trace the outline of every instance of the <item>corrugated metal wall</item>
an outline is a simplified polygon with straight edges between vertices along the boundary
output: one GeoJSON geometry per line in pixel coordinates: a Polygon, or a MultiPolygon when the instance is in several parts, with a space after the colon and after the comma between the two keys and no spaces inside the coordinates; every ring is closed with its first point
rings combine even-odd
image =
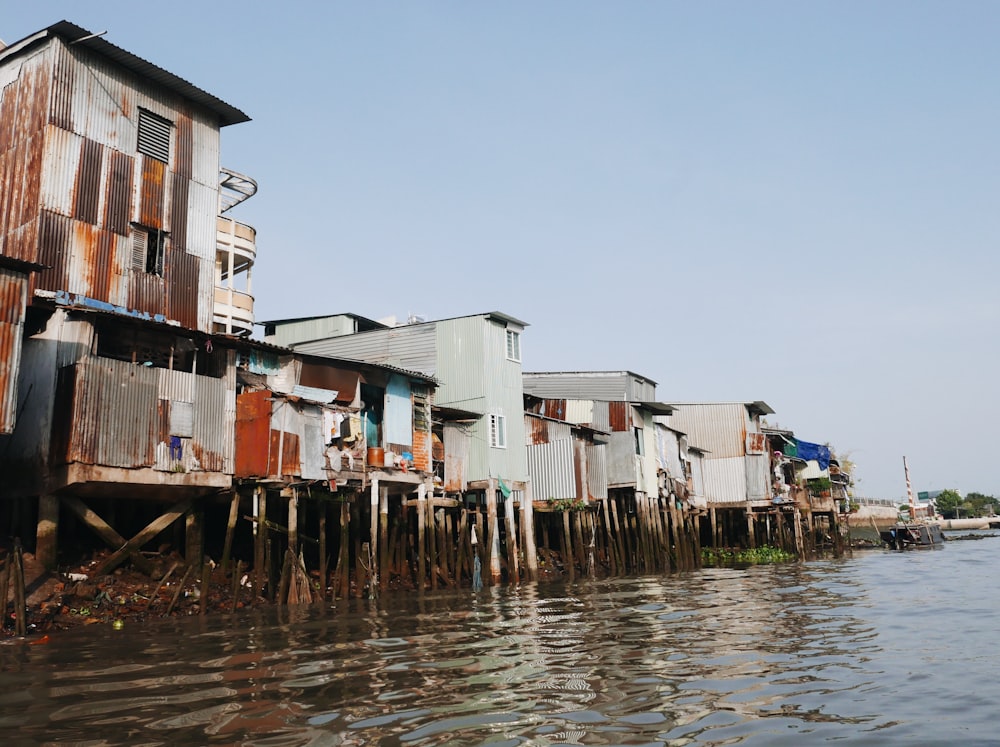
{"type": "Polygon", "coordinates": [[[21,356],[24,315],[28,279],[25,273],[0,268],[0,433],[10,434],[15,426],[17,411],[17,387],[21,356]]]}
{"type": "Polygon", "coordinates": [[[637,469],[634,434],[630,431],[626,432],[618,432],[610,434],[606,452],[608,475],[608,486],[615,487],[636,486],[637,478],[637,469]]]}
{"type": "Polygon", "coordinates": [[[541,398],[588,399],[606,401],[655,401],[655,383],[625,371],[612,372],[566,372],[524,373],[524,390],[541,398]]]}
{"type": "Polygon", "coordinates": [[[526,451],[529,473],[531,477],[534,500],[561,500],[583,498],[577,494],[574,461],[574,441],[570,439],[562,439],[551,442],[527,446],[526,451]]]}
{"type": "Polygon", "coordinates": [[[710,460],[740,456],[745,454],[746,435],[750,419],[745,405],[738,403],[714,403],[710,404],[681,404],[670,417],[670,425],[688,435],[690,444],[708,450],[710,460]]]}
{"type": "Polygon", "coordinates": [[[177,463],[188,464],[192,455],[204,471],[232,474],[231,442],[233,438],[226,398],[235,394],[227,388],[226,380],[143,366],[105,358],[90,358],[76,363],[70,433],[66,460],[104,466],[128,468],[151,467],[167,471],[173,469],[177,463]],[[181,437],[183,457],[177,458],[168,451],[172,425],[179,421],[171,416],[171,408],[190,402],[192,417],[192,437],[181,437]]]}
{"type": "Polygon", "coordinates": [[[435,332],[433,324],[422,324],[341,336],[293,345],[296,351],[312,355],[347,358],[396,367],[435,376],[436,370],[435,332]]]}
{"type": "Polygon", "coordinates": [[[587,443],[586,448],[587,470],[587,484],[589,495],[592,500],[606,500],[608,496],[607,447],[603,444],[587,443]]]}
{"type": "Polygon", "coordinates": [[[705,496],[708,502],[741,502],[747,500],[746,465],[743,457],[731,457],[727,458],[715,459],[706,458],[703,462],[705,496]]]}
{"type": "Polygon", "coordinates": [[[0,109],[0,253],[39,262],[51,268],[35,276],[33,288],[63,290],[175,320],[186,327],[210,332],[214,299],[215,226],[218,207],[219,132],[215,118],[169,92],[121,70],[105,58],[82,47],[71,47],[54,38],[45,50],[16,64],[20,67],[17,81],[4,89],[0,109]],[[131,221],[169,232],[163,276],[132,269],[128,240],[131,221]],[[138,109],[146,109],[174,123],[171,166],[136,152],[138,109]]]}

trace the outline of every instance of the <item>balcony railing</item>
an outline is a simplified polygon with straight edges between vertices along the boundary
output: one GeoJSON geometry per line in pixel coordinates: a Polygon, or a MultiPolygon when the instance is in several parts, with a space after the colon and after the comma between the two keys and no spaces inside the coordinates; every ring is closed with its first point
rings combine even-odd
{"type": "Polygon", "coordinates": [[[254,319],[253,308],[253,297],[251,291],[252,269],[256,256],[255,231],[251,226],[220,216],[217,220],[217,242],[214,303],[213,316],[215,331],[222,334],[245,335],[252,332],[254,319]]]}

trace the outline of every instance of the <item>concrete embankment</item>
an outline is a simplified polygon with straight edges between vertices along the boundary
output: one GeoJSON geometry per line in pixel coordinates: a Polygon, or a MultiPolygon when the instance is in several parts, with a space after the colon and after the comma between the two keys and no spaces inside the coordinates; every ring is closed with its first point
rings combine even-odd
{"type": "Polygon", "coordinates": [[[944,519],[936,521],[943,531],[983,530],[994,528],[1000,528],[1000,517],[985,517],[983,518],[951,519],[944,519]]]}

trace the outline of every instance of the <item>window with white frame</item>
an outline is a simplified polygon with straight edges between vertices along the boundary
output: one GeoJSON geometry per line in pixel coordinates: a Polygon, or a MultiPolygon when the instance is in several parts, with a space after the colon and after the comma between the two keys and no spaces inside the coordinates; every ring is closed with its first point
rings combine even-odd
{"type": "Polygon", "coordinates": [[[521,362],[520,339],[520,333],[514,330],[506,329],[506,356],[509,361],[521,362]]]}
{"type": "Polygon", "coordinates": [[[490,446],[494,448],[506,448],[506,427],[505,416],[497,414],[491,414],[489,426],[490,428],[490,446]]]}

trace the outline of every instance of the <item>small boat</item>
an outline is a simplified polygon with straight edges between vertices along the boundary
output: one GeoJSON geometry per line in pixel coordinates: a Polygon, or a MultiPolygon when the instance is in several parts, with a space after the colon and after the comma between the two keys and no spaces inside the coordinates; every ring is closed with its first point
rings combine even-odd
{"type": "Polygon", "coordinates": [[[885,544],[897,550],[901,550],[911,547],[931,547],[940,545],[945,541],[943,533],[939,525],[927,523],[899,523],[888,529],[880,531],[880,537],[885,544]]]}
{"type": "MultiPolygon", "coordinates": [[[[908,547],[933,547],[943,544],[944,540],[943,532],[937,523],[900,522],[886,530],[880,531],[880,537],[884,543],[898,550],[902,550],[908,547]]],[[[903,460],[905,478],[909,504],[909,515],[912,519],[916,514],[914,500],[906,456],[903,460]]]]}

